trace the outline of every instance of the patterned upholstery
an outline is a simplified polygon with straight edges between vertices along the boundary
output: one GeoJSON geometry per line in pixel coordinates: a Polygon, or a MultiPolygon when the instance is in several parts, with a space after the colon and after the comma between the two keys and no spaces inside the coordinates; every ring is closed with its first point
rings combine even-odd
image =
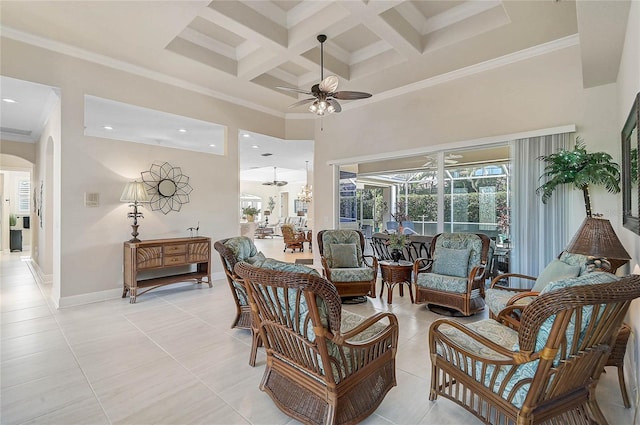
{"type": "Polygon", "coordinates": [[[363,255],[364,243],[364,236],[359,230],[342,229],[340,230],[323,230],[318,233],[318,242],[323,268],[324,276],[335,285],[341,297],[352,296],[368,296],[375,297],[375,284],[377,276],[377,258],[363,255]],[[351,258],[353,252],[346,247],[355,247],[355,258],[351,258]],[[354,264],[356,267],[338,267],[349,263],[354,264]],[[349,258],[338,257],[348,254],[349,258]],[[370,258],[370,263],[365,259],[370,258]]]}
{"type": "Polygon", "coordinates": [[[486,267],[490,262],[494,249],[494,244],[485,234],[461,233],[443,233],[435,236],[431,243],[431,256],[433,264],[422,268],[418,260],[414,264],[414,281],[416,288],[416,302],[442,306],[458,310],[464,315],[470,315],[484,309],[484,281],[487,271],[486,267]]]}
{"type": "MultiPolygon", "coordinates": [[[[552,282],[561,279],[569,279],[576,276],[582,276],[593,271],[606,270],[610,270],[611,266],[607,260],[602,258],[571,253],[564,251],[558,259],[548,265],[536,281],[531,291],[537,292],[541,291],[552,282]],[[563,269],[556,267],[555,270],[557,277],[547,272],[557,263],[565,264],[569,267],[563,269]],[[570,266],[578,267],[577,273],[571,277],[566,275],[571,268],[570,266]]],[[[526,291],[524,290],[515,290],[512,288],[505,288],[492,283],[491,288],[486,290],[486,303],[489,308],[491,316],[495,317],[509,305],[526,305],[534,300],[535,294],[529,296],[517,297],[513,302],[509,302],[513,297],[519,293],[526,291]]],[[[498,283],[500,276],[493,281],[498,283]]],[[[531,277],[528,279],[532,280],[535,278],[531,277]]]]}
{"type": "Polygon", "coordinates": [[[398,321],[393,313],[381,313],[365,318],[342,310],[340,298],[335,286],[300,264],[296,268],[304,273],[292,272],[294,266],[266,260],[260,268],[239,262],[234,269],[246,284],[257,327],[264,342],[267,361],[260,389],[266,392],[282,411],[303,423],[326,424],[359,423],[373,412],[390,389],[396,385],[395,361],[398,339],[398,321]]]}
{"type": "MultiPolygon", "coordinates": [[[[534,376],[538,367],[538,360],[532,361],[520,366],[506,384],[502,382],[513,366],[498,367],[497,374],[498,378],[491,384],[496,367],[492,363],[485,368],[482,361],[473,361],[468,357],[466,370],[470,376],[504,398],[512,397],[510,402],[518,408],[522,407],[530,386],[530,381],[534,376]],[[512,389],[522,386],[512,394],[512,389]],[[501,385],[505,385],[501,392],[501,385]],[[475,376],[471,373],[475,370],[475,376]],[[486,371],[481,374],[482,369],[486,371]]],[[[465,327],[510,351],[520,352],[518,332],[492,319],[487,319],[465,325],[465,327]]],[[[493,361],[509,361],[509,357],[497,352],[486,345],[464,333],[457,328],[450,326],[444,326],[439,330],[457,345],[464,347],[469,352],[479,357],[493,361]]],[[[592,272],[581,276],[550,283],[541,294],[578,286],[608,283],[620,280],[616,275],[604,272],[592,272]]],[[[592,306],[584,306],[581,313],[582,319],[579,332],[575,332],[575,313],[568,325],[565,334],[566,342],[565,353],[558,352],[554,361],[555,366],[563,358],[569,355],[572,347],[574,334],[583,335],[585,330],[592,322],[592,306]]],[[[542,324],[537,334],[534,351],[541,351],[547,343],[556,315],[551,315],[542,324]]],[[[453,356],[442,346],[437,346],[437,353],[455,365],[459,365],[459,358],[453,356]]]]}

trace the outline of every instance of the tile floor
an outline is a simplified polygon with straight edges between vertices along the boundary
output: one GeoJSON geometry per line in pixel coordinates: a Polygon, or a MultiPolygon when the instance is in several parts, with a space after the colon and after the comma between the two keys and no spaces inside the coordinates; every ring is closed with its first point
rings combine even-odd
{"type": "MultiPolygon", "coordinates": [[[[215,281],[213,289],[189,284],[171,286],[140,296],[133,306],[124,298],[71,308],[56,310],[49,308],[43,294],[49,288],[36,285],[22,253],[0,254],[1,298],[1,424],[83,424],[293,424],[298,423],[279,411],[268,396],[258,389],[264,367],[264,353],[259,351],[257,367],[248,366],[250,336],[247,331],[230,329],[234,308],[226,281],[215,281]]],[[[392,306],[379,298],[371,299],[365,304],[344,306],[348,310],[365,315],[378,311],[392,311],[398,315],[401,330],[397,364],[398,386],[391,390],[379,408],[363,423],[370,424],[469,424],[480,423],[472,415],[444,398],[430,403],[428,395],[430,373],[427,340],[428,326],[438,316],[422,306],[412,305],[406,295],[402,298],[395,292],[392,306]]],[[[632,424],[632,410],[623,408],[615,374],[613,370],[606,374],[598,389],[598,397],[610,424],[632,424]]],[[[311,258],[310,252],[283,255],[281,238],[258,240],[257,245],[268,255],[291,261],[295,258],[311,258]]],[[[486,316],[480,315],[462,320],[473,321],[486,316]]]]}

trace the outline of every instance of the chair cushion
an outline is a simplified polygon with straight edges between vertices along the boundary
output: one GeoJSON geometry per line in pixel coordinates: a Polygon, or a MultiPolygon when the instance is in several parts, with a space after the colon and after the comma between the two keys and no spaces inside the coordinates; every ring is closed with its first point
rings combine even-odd
{"type": "Polygon", "coordinates": [[[265,255],[260,251],[255,255],[246,259],[245,261],[250,264],[255,265],[253,266],[259,267],[266,259],[265,255]]]}
{"type": "Polygon", "coordinates": [[[572,265],[558,259],[553,261],[541,272],[532,288],[532,291],[540,292],[552,281],[567,279],[579,276],[581,266],[578,264],[572,265]]]}
{"type": "Polygon", "coordinates": [[[417,285],[423,287],[435,290],[457,293],[466,293],[467,289],[468,277],[461,278],[459,277],[442,275],[434,273],[419,273],[417,281],[417,285]]]}
{"type": "MultiPolygon", "coordinates": [[[[326,259],[329,268],[335,268],[334,261],[335,256],[332,250],[332,245],[341,244],[355,244],[356,248],[358,261],[362,258],[362,249],[360,243],[360,234],[353,230],[327,230],[322,233],[322,241],[323,251],[321,255],[326,259]]],[[[362,264],[358,263],[358,267],[362,266],[362,264]]]]}
{"type": "Polygon", "coordinates": [[[233,252],[234,256],[238,262],[246,260],[257,255],[258,251],[252,240],[245,236],[240,236],[231,238],[223,244],[233,252]]]}
{"type": "Polygon", "coordinates": [[[335,283],[350,282],[361,282],[372,281],[374,277],[374,272],[373,268],[369,267],[361,267],[357,268],[330,268],[331,277],[331,281],[335,283]]]}
{"type": "Polygon", "coordinates": [[[332,266],[336,268],[356,268],[359,266],[357,254],[356,244],[352,243],[347,244],[331,244],[332,260],[332,266]]]}
{"type": "MultiPolygon", "coordinates": [[[[486,304],[489,308],[492,313],[497,314],[501,311],[506,307],[508,301],[514,296],[518,294],[517,292],[504,289],[490,288],[485,291],[485,298],[486,304]]],[[[525,297],[516,301],[514,304],[519,305],[526,305],[536,298],[532,297],[525,297]]]]}
{"type": "Polygon", "coordinates": [[[318,271],[315,269],[302,264],[290,263],[270,258],[266,258],[259,266],[259,267],[267,269],[288,272],[301,273],[305,273],[310,274],[319,275],[318,271]]]}
{"type": "Polygon", "coordinates": [[[435,252],[433,263],[433,273],[444,275],[468,278],[469,252],[469,248],[457,249],[440,247],[435,252]]]}
{"type": "MultiPolygon", "coordinates": [[[[347,371],[345,370],[351,363],[351,350],[342,350],[331,341],[327,341],[327,348],[330,356],[334,357],[338,362],[342,370],[342,374],[351,373],[351,370],[347,371]],[[342,355],[345,356],[344,360],[342,355]]],[[[344,334],[357,326],[368,318],[348,311],[343,309],[341,313],[341,326],[340,333],[344,334]]],[[[367,328],[362,332],[349,339],[348,342],[353,343],[361,342],[374,337],[386,329],[386,327],[383,323],[377,322],[367,328]]],[[[338,372],[336,364],[331,363],[337,382],[340,375],[338,372]]]]}
{"type": "MultiPolygon", "coordinates": [[[[535,360],[520,366],[505,385],[504,391],[500,392],[500,386],[504,384],[509,368],[499,366],[498,375],[491,390],[504,398],[510,393],[516,384],[522,384],[516,391],[511,402],[518,408],[522,407],[530,385],[529,381],[535,374],[539,361],[535,360]]],[[[490,319],[486,319],[464,325],[465,326],[505,348],[512,351],[519,351],[518,338],[518,333],[510,328],[490,319]]],[[[458,367],[484,386],[489,388],[495,369],[495,364],[488,365],[483,374],[483,362],[469,359],[466,365],[459,364],[459,358],[451,352],[438,345],[437,350],[439,354],[458,367]]],[[[508,360],[510,359],[470,338],[455,328],[440,326],[442,332],[468,351],[493,360],[508,360]]]]}
{"type": "MultiPolygon", "coordinates": [[[[443,233],[437,237],[435,245],[435,253],[441,247],[453,249],[469,249],[468,268],[467,272],[464,276],[468,276],[473,268],[481,264],[483,241],[479,236],[473,233],[443,233]]],[[[487,261],[490,261],[493,250],[492,246],[490,246],[487,261]]]]}

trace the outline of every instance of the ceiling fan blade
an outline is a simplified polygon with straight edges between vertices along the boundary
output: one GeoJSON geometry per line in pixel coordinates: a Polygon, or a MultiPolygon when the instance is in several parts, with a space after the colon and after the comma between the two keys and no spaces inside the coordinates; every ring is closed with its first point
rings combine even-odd
{"type": "Polygon", "coordinates": [[[319,84],[314,84],[311,89],[311,93],[308,93],[317,97],[321,92],[320,87],[319,89],[319,84]]]}
{"type": "Polygon", "coordinates": [[[270,182],[263,182],[262,184],[264,185],[271,186],[275,184],[275,182],[274,182],[268,181],[270,182]]]}
{"type": "Polygon", "coordinates": [[[330,93],[330,96],[336,98],[336,99],[347,100],[351,100],[368,98],[372,96],[372,94],[363,92],[351,91],[338,91],[340,92],[330,93]]]}
{"type": "Polygon", "coordinates": [[[334,99],[328,99],[327,102],[334,107],[334,112],[336,113],[341,112],[342,109],[340,104],[334,99]]]}
{"type": "Polygon", "coordinates": [[[289,91],[306,94],[309,95],[311,95],[314,94],[308,91],[296,88],[278,86],[274,88],[281,90],[288,91],[289,91]]]}
{"type": "Polygon", "coordinates": [[[312,101],[314,101],[317,99],[315,98],[307,98],[309,99],[304,99],[290,105],[289,104],[289,108],[294,108],[312,101]]]}
{"type": "Polygon", "coordinates": [[[284,181],[276,181],[275,184],[276,186],[280,187],[284,186],[288,184],[288,182],[284,181]]]}
{"type": "Polygon", "coordinates": [[[334,93],[337,88],[339,83],[338,78],[334,75],[332,75],[327,77],[319,84],[319,88],[322,92],[329,93],[334,93]]]}

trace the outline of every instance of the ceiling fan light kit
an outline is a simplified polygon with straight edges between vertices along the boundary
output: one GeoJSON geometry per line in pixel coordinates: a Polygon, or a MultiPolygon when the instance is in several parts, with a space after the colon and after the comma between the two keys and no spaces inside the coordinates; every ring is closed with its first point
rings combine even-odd
{"type": "Polygon", "coordinates": [[[276,168],[278,167],[274,167],[274,177],[273,181],[268,181],[261,184],[269,186],[274,186],[281,187],[286,185],[289,183],[286,181],[281,181],[277,180],[276,175],[276,168]]]}
{"type": "Polygon", "coordinates": [[[311,90],[307,91],[295,88],[287,87],[275,87],[278,89],[310,95],[314,97],[301,100],[289,106],[290,109],[310,102],[314,102],[307,109],[318,116],[322,116],[336,112],[341,112],[342,108],[336,99],[347,100],[352,100],[368,98],[373,95],[369,93],[352,91],[336,91],[338,86],[339,80],[334,74],[324,78],[324,52],[323,47],[324,43],[327,39],[327,35],[321,34],[316,37],[320,43],[321,57],[320,55],[321,75],[321,82],[312,86],[311,90]]]}

